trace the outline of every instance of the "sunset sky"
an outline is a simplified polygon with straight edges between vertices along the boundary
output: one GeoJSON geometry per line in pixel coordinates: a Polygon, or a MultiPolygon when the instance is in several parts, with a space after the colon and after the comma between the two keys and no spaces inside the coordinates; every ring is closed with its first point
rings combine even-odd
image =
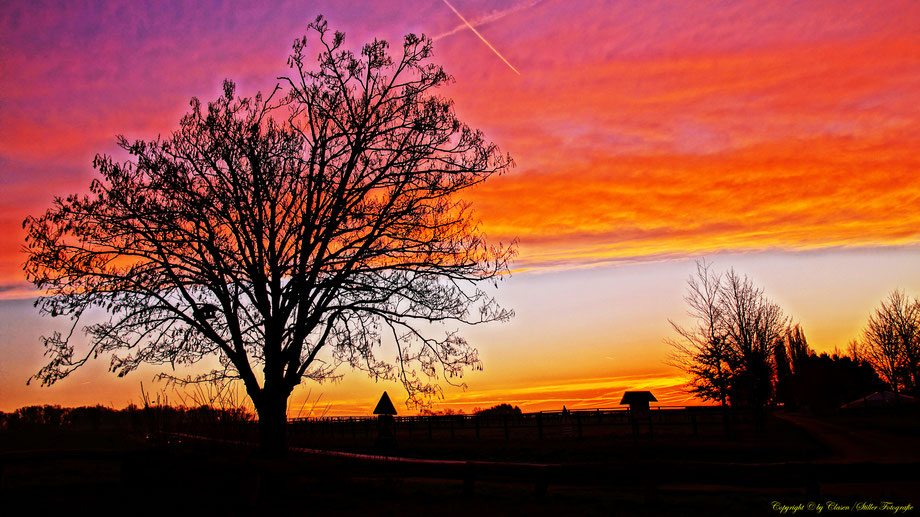
{"type": "MultiPolygon", "coordinates": [[[[871,310],[895,287],[920,296],[920,2],[752,1],[747,2],[483,1],[478,0],[362,1],[47,3],[13,0],[0,6],[0,411],[34,403],[123,405],[140,402],[140,384],[155,393],[154,367],[117,380],[104,357],[49,389],[24,384],[43,364],[40,336],[64,328],[66,322],[39,317],[31,304],[35,293],[22,275],[23,218],[44,212],[54,197],[85,191],[95,174],[90,163],[96,153],[116,153],[115,136],[150,139],[174,130],[194,95],[207,102],[219,95],[223,78],[235,79],[244,95],[274,88],[292,44],[319,13],[346,36],[346,46],[356,49],[374,37],[398,43],[408,31],[433,37],[435,57],[457,80],[441,93],[454,99],[459,117],[512,155],[517,167],[471,192],[469,197],[491,241],[520,243],[513,274],[498,287],[497,299],[517,313],[513,321],[463,331],[479,349],[485,368],[464,377],[469,389],[447,388],[438,408],[470,409],[506,402],[531,410],[616,406],[625,389],[651,389],[663,404],[687,404],[681,372],[665,364],[671,320],[687,322],[682,297],[697,258],[747,274],[803,328],[813,349],[827,352],[858,338],[871,310]]],[[[373,383],[358,372],[346,372],[338,384],[307,385],[293,397],[292,416],[315,404],[333,414],[368,414],[385,388],[403,413],[405,393],[396,385],[373,383]]]]}

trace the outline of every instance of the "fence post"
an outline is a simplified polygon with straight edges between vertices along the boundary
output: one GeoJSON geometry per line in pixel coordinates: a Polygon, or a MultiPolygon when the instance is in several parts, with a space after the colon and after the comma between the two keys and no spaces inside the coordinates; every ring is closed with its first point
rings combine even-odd
{"type": "Polygon", "coordinates": [[[634,417],[633,413],[632,408],[627,408],[627,416],[632,427],[634,442],[637,442],[639,433],[638,427],[638,423],[634,417]]]}
{"type": "Polygon", "coordinates": [[[575,414],[576,418],[576,423],[578,436],[579,438],[583,438],[582,418],[581,419],[582,416],[580,412],[576,412],[575,414]]]}
{"type": "Polygon", "coordinates": [[[474,418],[475,428],[475,433],[476,439],[480,439],[480,417],[481,416],[477,415],[472,418],[474,418]]]}
{"type": "Polygon", "coordinates": [[[543,438],[543,425],[542,412],[536,414],[538,433],[538,439],[542,440],[543,438]]]}
{"type": "Polygon", "coordinates": [[[510,439],[509,431],[508,416],[506,413],[504,416],[503,414],[503,421],[504,427],[505,439],[508,440],[510,439]]]}

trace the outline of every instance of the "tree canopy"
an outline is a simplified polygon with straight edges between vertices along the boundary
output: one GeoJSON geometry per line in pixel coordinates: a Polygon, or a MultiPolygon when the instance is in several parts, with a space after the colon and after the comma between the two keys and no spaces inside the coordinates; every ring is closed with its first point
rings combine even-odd
{"type": "Polygon", "coordinates": [[[920,301],[909,297],[901,290],[894,290],[879,305],[870,316],[863,332],[863,339],[858,351],[886,380],[892,390],[917,393],[920,389],[920,332],[920,301]]]}
{"type": "Polygon", "coordinates": [[[761,288],[755,287],[751,279],[732,270],[722,274],[712,271],[710,264],[700,260],[697,264],[696,275],[689,279],[686,300],[693,323],[689,328],[670,322],[678,337],[666,341],[673,347],[668,362],[690,374],[689,392],[706,400],[763,407],[771,398],[775,371],[774,356],[777,346],[782,346],[788,320],[779,306],[768,299],[761,288]]]}
{"type": "Polygon", "coordinates": [[[117,139],[130,158],[122,163],[102,154],[92,162],[99,175],[87,194],[58,198],[43,216],[26,218],[26,276],[44,293],[35,303],[44,315],[72,317],[75,328],[43,339],[50,362],[33,377],[46,385],[56,382],[98,354],[111,354],[111,370],[122,376],[142,364],[187,365],[216,354],[223,367],[189,381],[237,378],[243,381],[262,423],[283,421],[286,398],[303,379],[325,380],[342,364],[368,371],[375,378],[401,381],[414,403],[423,404],[439,391],[439,382],[460,376],[465,368],[482,368],[477,351],[452,328],[438,336],[431,323],[504,321],[512,315],[480,287],[482,281],[498,281],[507,271],[515,247],[489,244],[461,193],[514,165],[510,157],[456,117],[452,101],[435,92],[453,79],[439,66],[429,62],[433,47],[429,38],[408,34],[395,58],[385,41],[374,40],[357,54],[344,48],[344,34],[330,31],[321,16],[295,44],[288,62],[292,72],[267,96],[239,97],[232,81],[224,81],[223,96],[205,106],[196,98],[173,134],[150,141],[117,139]],[[76,351],[70,338],[82,315],[92,308],[102,308],[110,319],[86,326],[90,348],[76,351]],[[319,56],[312,65],[305,56],[308,46],[318,47],[319,56]]]}

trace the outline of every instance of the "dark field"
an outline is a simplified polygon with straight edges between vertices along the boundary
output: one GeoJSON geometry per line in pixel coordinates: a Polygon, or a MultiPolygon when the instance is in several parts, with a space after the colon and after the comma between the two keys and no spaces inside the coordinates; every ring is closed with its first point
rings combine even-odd
{"type": "MultiPolygon", "coordinates": [[[[134,430],[101,427],[98,431],[37,426],[27,429],[7,429],[2,432],[0,492],[7,515],[46,515],[88,511],[95,515],[262,515],[281,512],[291,515],[780,515],[781,505],[835,502],[843,506],[886,501],[916,505],[920,492],[916,414],[875,414],[821,418],[822,423],[885,436],[885,450],[901,445],[902,459],[840,458],[841,452],[793,422],[770,415],[762,432],[755,432],[750,423],[738,422],[729,441],[725,439],[721,426],[694,435],[687,429],[658,430],[633,436],[630,428],[601,425],[583,428],[581,436],[563,436],[548,425],[542,440],[528,429],[488,434],[481,428],[479,438],[456,422],[452,438],[448,428],[418,424],[410,439],[407,427],[398,431],[396,447],[385,451],[375,447],[373,433],[358,433],[364,428],[327,424],[323,431],[291,427],[291,446],[418,459],[456,460],[460,463],[404,462],[292,452],[285,460],[263,460],[251,448],[208,440],[179,439],[172,435],[147,436],[134,430]]],[[[865,510],[860,515],[892,515],[892,511],[865,510]]],[[[800,510],[797,515],[816,515],[815,511],[800,510]]]]}

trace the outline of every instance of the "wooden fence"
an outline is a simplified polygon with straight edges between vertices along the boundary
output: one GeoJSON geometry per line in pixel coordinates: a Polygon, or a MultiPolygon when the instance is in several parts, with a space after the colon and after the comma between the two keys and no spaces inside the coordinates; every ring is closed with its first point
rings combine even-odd
{"type": "MultiPolygon", "coordinates": [[[[700,436],[723,437],[737,429],[749,427],[752,420],[752,412],[735,409],[729,411],[713,406],[657,406],[644,415],[635,415],[627,408],[600,408],[515,414],[396,416],[392,421],[392,433],[401,445],[422,442],[447,443],[454,440],[467,442],[472,440],[532,442],[601,437],[646,440],[669,436],[700,436]]],[[[290,445],[322,443],[348,445],[372,443],[378,437],[380,422],[376,416],[353,417],[293,418],[288,421],[287,435],[290,445]]],[[[234,441],[257,441],[257,423],[241,421],[174,421],[168,417],[148,421],[150,434],[178,432],[234,441]]]]}
{"type": "MultiPolygon", "coordinates": [[[[395,417],[393,421],[394,433],[400,441],[425,440],[536,440],[616,435],[653,438],[656,434],[669,435],[693,435],[724,433],[726,420],[734,426],[751,422],[751,412],[735,410],[729,413],[719,407],[707,406],[657,406],[644,415],[636,415],[626,408],[600,408],[565,411],[549,411],[519,414],[449,415],[427,415],[395,417]]],[[[294,441],[301,437],[354,438],[377,436],[379,422],[377,417],[327,417],[323,418],[297,418],[289,420],[288,435],[294,441]]]]}

